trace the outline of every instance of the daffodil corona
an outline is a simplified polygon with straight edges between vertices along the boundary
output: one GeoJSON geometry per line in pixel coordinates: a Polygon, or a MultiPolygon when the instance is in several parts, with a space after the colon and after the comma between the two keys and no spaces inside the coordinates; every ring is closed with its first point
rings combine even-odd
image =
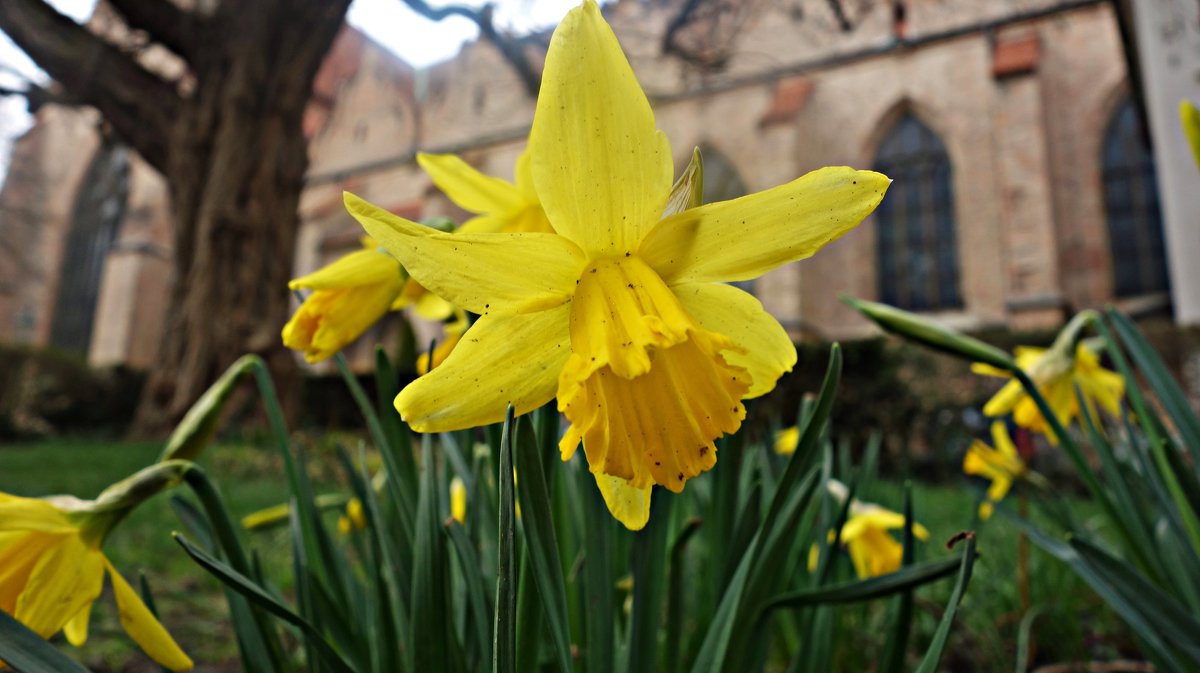
{"type": "Polygon", "coordinates": [[[119,611],[120,622],[132,639],[155,661],[174,671],[190,671],[193,663],[149,610],[138,595],[102,553],[100,545],[116,517],[114,513],[96,505],[101,501],[84,501],[68,497],[33,499],[0,493],[0,608],[45,639],[61,631],[72,645],[81,646],[86,641],[92,604],[100,597],[105,573],[110,577],[119,611]]]}
{"type": "Polygon", "coordinates": [[[656,483],[678,493],[688,480],[715,465],[715,439],[737,430],[746,414],[741,400],[765,394],[796,361],[796,352],[785,331],[751,295],[720,281],[749,280],[781,265],[807,257],[856,226],[879,203],[890,182],[881,174],[842,167],[817,170],[785,185],[738,199],[667,214],[673,172],[670,146],[596,2],[589,0],[568,14],[551,39],[528,148],[530,175],[553,232],[443,234],[403,219],[347,193],[346,207],[425,287],[481,317],[440,367],[406,387],[395,400],[402,417],[418,432],[446,431],[500,421],[508,404],[524,414],[554,399],[571,424],[560,444],[562,459],[569,459],[581,443],[610,512],[628,527],[637,530],[648,521],[651,489],[656,483]]]}

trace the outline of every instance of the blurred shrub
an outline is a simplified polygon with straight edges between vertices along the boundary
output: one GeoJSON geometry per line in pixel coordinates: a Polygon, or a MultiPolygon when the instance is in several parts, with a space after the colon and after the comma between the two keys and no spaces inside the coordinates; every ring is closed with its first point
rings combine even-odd
{"type": "Polygon", "coordinates": [[[99,370],[89,368],[82,357],[54,349],[6,345],[0,345],[0,441],[57,434],[87,433],[92,434],[122,434],[132,419],[144,380],[144,374],[120,367],[99,370]]]}

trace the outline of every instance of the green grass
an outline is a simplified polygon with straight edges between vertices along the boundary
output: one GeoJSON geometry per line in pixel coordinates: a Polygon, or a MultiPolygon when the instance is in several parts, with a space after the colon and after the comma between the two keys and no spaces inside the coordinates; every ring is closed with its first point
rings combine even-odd
{"type": "MultiPolygon", "coordinates": [[[[196,566],[171,538],[170,532],[183,529],[168,501],[171,494],[160,494],[138,508],[112,532],[103,550],[120,572],[136,587],[138,574],[146,574],[164,623],[202,670],[237,670],[237,651],[228,621],[224,595],[217,580],[196,566]]],[[[56,439],[32,444],[9,445],[0,449],[0,491],[25,496],[67,494],[93,499],[102,489],[157,460],[161,444],[137,442],[108,442],[85,439],[56,439]]],[[[288,491],[277,456],[271,449],[240,445],[221,445],[209,448],[200,462],[220,490],[235,517],[288,500],[288,491]]],[[[93,670],[126,670],[132,663],[149,662],[121,630],[109,589],[94,607],[88,644],[80,651],[65,645],[93,670]]],[[[246,536],[264,559],[272,577],[287,577],[290,562],[283,530],[246,536]]],[[[313,469],[315,480],[328,483],[321,475],[333,473],[331,469],[313,469]]],[[[191,497],[183,487],[173,494],[191,497]]]]}
{"type": "MultiPolygon", "coordinates": [[[[204,671],[240,670],[220,584],[192,563],[168,535],[181,527],[164,493],[144,504],[114,531],[105,545],[105,553],[131,582],[144,572],[153,589],[164,623],[204,671]]],[[[1017,580],[1018,535],[1015,527],[999,514],[977,528],[980,557],[944,662],[944,670],[991,672],[1013,671],[1019,622],[1023,614],[1017,580]]],[[[1030,592],[1032,605],[1041,611],[1034,628],[1037,653],[1031,663],[1115,659],[1134,649],[1126,630],[1113,615],[1066,567],[1030,546],[1030,592]]],[[[66,493],[89,499],[105,487],[156,460],[161,445],[149,443],[118,443],[79,439],[58,439],[0,448],[0,491],[30,496],[66,493]]],[[[288,493],[281,465],[271,449],[242,444],[211,446],[200,462],[222,492],[235,517],[287,500],[288,493]]],[[[964,483],[933,486],[917,485],[914,489],[915,517],[930,530],[931,538],[919,551],[919,559],[943,555],[942,543],[961,530],[977,525],[974,520],[975,496],[964,483]]],[[[111,594],[96,603],[89,643],[80,651],[65,645],[96,671],[154,671],[119,627],[111,594]]],[[[887,628],[887,601],[838,610],[842,636],[835,663],[838,671],[869,671],[887,628]]],[[[912,656],[924,650],[951,588],[947,582],[919,591],[912,656]]],[[[247,536],[266,562],[268,575],[280,581],[286,594],[290,563],[285,530],[247,536]]],[[[899,510],[903,500],[899,484],[882,480],[870,484],[860,497],[899,510]]],[[[310,472],[325,492],[337,488],[328,475],[338,472],[328,452],[317,449],[310,472]]],[[[1077,503],[1077,511],[1085,519],[1092,514],[1087,503],[1077,503]]],[[[845,562],[840,572],[851,572],[845,562]]]]}

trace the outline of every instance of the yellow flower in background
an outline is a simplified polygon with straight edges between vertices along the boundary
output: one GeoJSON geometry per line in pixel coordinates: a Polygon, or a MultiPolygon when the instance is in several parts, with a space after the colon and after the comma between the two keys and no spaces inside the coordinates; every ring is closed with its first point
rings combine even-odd
{"type": "Polygon", "coordinates": [[[1198,167],[1200,167],[1200,110],[1189,100],[1185,99],[1180,101],[1179,111],[1182,129],[1190,147],[1198,167]]]}
{"type": "Polygon", "coordinates": [[[458,343],[470,324],[469,320],[465,312],[460,309],[455,309],[455,319],[443,325],[443,340],[436,344],[432,353],[432,364],[430,352],[423,353],[417,358],[416,368],[418,375],[425,375],[432,369],[443,363],[458,343]]]}
{"type": "Polygon", "coordinates": [[[465,485],[461,478],[456,476],[451,480],[449,489],[450,499],[450,509],[452,518],[460,524],[465,524],[467,509],[467,494],[465,485]]]}
{"type": "Polygon", "coordinates": [[[991,427],[994,448],[977,439],[970,446],[964,458],[963,470],[966,474],[980,476],[991,481],[986,500],[979,505],[980,519],[987,520],[994,511],[994,504],[999,502],[1009,491],[1013,481],[1025,475],[1027,469],[1003,422],[995,421],[991,427]]]}
{"type": "Polygon", "coordinates": [[[120,623],[132,639],[155,661],[174,671],[191,671],[193,663],[148,609],[134,590],[105,557],[99,546],[114,521],[111,512],[91,512],[94,503],[67,497],[39,499],[26,498],[0,493],[0,608],[47,640],[61,630],[72,645],[82,646],[87,638],[91,606],[101,595],[105,573],[110,576],[118,608],[120,623]]]}
{"type": "MultiPolygon", "coordinates": [[[[847,519],[841,530],[840,540],[848,551],[857,576],[861,579],[865,579],[894,572],[900,568],[903,560],[903,545],[891,535],[889,531],[904,528],[905,520],[903,515],[875,504],[853,499],[850,504],[847,519]]],[[[842,482],[830,479],[827,483],[828,492],[840,503],[844,503],[848,495],[848,490],[842,482]]],[[[928,530],[915,520],[912,525],[913,534],[916,539],[924,541],[930,536],[928,530]]],[[[809,553],[808,568],[811,573],[817,569],[819,548],[814,544],[809,553]]],[[[834,542],[834,531],[829,531],[829,542],[834,542]]]]}
{"type": "Polygon", "coordinates": [[[447,197],[462,208],[477,215],[463,224],[458,231],[464,233],[525,232],[551,232],[552,228],[534,189],[529,153],[525,152],[517,160],[515,168],[515,184],[479,172],[457,156],[418,153],[417,161],[447,197]]]}
{"type": "Polygon", "coordinates": [[[672,191],[672,151],[596,2],[588,0],[556,28],[548,53],[528,150],[533,184],[555,233],[467,233],[447,235],[408,221],[347,193],[346,207],[424,286],[480,317],[441,366],[406,387],[395,400],[400,414],[418,432],[440,432],[499,422],[510,403],[522,415],[554,399],[571,424],[560,445],[562,459],[569,460],[581,442],[610,512],[630,529],[640,529],[648,520],[651,487],[658,483],[678,493],[688,480],[715,465],[715,438],[737,431],[746,413],[741,400],[766,394],[797,359],[790,337],[753,296],[720,281],[749,280],[784,264],[807,257],[854,227],[878,205],[890,181],[879,173],[827,167],[765,192],[669,214],[663,212],[672,191]]]}
{"type": "MultiPolygon", "coordinates": [[[[1089,412],[1095,417],[1097,403],[1115,417],[1120,414],[1120,400],[1124,393],[1124,379],[1118,374],[1102,367],[1097,354],[1084,342],[1076,344],[1073,358],[1069,348],[1054,347],[1047,349],[1028,347],[1018,347],[1013,351],[1017,365],[1029,376],[1065,429],[1081,413],[1075,391],[1076,384],[1089,406],[1089,412]]],[[[1058,442],[1035,402],[1024,390],[1018,380],[1011,380],[984,405],[983,414],[993,418],[1012,413],[1016,425],[1044,434],[1053,445],[1058,442]]],[[[980,363],[974,363],[971,371],[983,375],[1010,378],[1010,372],[980,363]]]]}
{"type": "Polygon", "coordinates": [[[347,502],[344,513],[338,520],[337,524],[339,532],[344,535],[349,535],[352,531],[365,529],[367,525],[362,502],[359,498],[352,498],[347,502]]]}
{"type": "Polygon", "coordinates": [[[313,363],[327,359],[356,339],[391,309],[405,287],[406,275],[398,262],[368,239],[364,239],[364,249],[350,253],[313,273],[289,281],[289,289],[307,289],[312,291],[282,330],[282,339],[286,347],[303,352],[306,361],[313,363]]]}
{"type": "MultiPolygon", "coordinates": [[[[904,515],[871,503],[860,503],[856,501],[851,504],[848,518],[842,529],[841,538],[847,549],[858,577],[864,579],[894,572],[901,567],[904,546],[888,531],[904,528],[904,515]]],[[[928,529],[914,521],[913,534],[915,538],[924,541],[929,537],[928,529]]]]}
{"type": "Polygon", "coordinates": [[[800,430],[798,426],[791,426],[791,427],[780,430],[775,433],[774,450],[777,454],[784,455],[789,455],[793,454],[798,446],[800,435],[800,430]]]}

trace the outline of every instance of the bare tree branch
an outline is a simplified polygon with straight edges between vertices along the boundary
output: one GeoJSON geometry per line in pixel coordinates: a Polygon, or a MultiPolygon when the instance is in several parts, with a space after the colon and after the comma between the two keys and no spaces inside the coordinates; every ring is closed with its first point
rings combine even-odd
{"type": "Polygon", "coordinates": [[[847,16],[846,12],[841,0],[826,0],[842,32],[850,32],[854,29],[854,25],[847,16]]]}
{"type": "Polygon", "coordinates": [[[167,0],[107,0],[109,4],[123,17],[129,28],[146,32],[151,39],[186,59],[191,57],[203,40],[203,33],[208,27],[208,22],[195,13],[181,9],[167,0]]]}
{"type": "Polygon", "coordinates": [[[121,138],[158,170],[166,171],[170,125],[184,103],[171,84],[144,69],[130,57],[55,10],[41,0],[2,0],[0,4],[0,28],[43,69],[81,102],[97,107],[121,138]]]}
{"type": "Polygon", "coordinates": [[[500,52],[503,57],[514,69],[520,78],[530,96],[536,97],[540,88],[541,78],[540,74],[530,62],[521,45],[522,40],[502,34],[494,26],[494,3],[489,3],[478,9],[461,5],[452,5],[433,8],[423,0],[401,0],[410,8],[429,19],[439,21],[451,16],[460,16],[471,20],[479,27],[481,36],[493,44],[500,52]]]}

